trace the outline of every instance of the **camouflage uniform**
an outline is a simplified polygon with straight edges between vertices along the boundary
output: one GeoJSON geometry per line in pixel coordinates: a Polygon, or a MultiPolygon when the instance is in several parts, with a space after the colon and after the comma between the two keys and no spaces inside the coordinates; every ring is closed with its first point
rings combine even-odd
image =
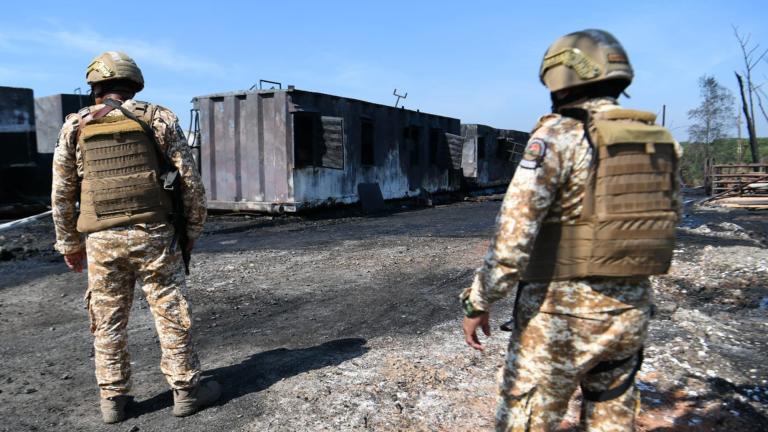
{"type": "MultiPolygon", "coordinates": [[[[501,372],[496,431],[544,431],[557,429],[566,412],[569,399],[579,385],[589,391],[599,392],[614,388],[632,377],[638,361],[638,352],[645,340],[652,302],[649,277],[620,278],[590,277],[563,281],[528,283],[517,291],[514,328],[509,345],[507,360],[501,372]],[[596,374],[593,368],[601,362],[629,359],[617,367],[596,374]]],[[[557,115],[547,115],[540,120],[539,127],[531,137],[528,148],[537,143],[536,151],[541,156],[537,164],[518,168],[505,196],[497,222],[497,233],[468,293],[472,309],[487,311],[491,303],[508,295],[517,289],[521,274],[528,262],[537,234],[544,221],[574,222],[579,218],[593,154],[580,121],[557,115]]],[[[618,397],[604,402],[585,401],[582,406],[581,426],[590,431],[632,431],[639,404],[638,391],[633,387],[618,397]]],[[[613,98],[596,98],[578,105],[593,113],[619,108],[613,98]]]]}
{"type": "MultiPolygon", "coordinates": [[[[103,399],[125,394],[130,390],[130,363],[127,349],[127,323],[136,281],[140,283],[153,315],[162,350],[161,369],[173,389],[184,389],[196,386],[200,373],[199,362],[191,340],[189,308],[183,293],[186,289],[180,252],[170,253],[169,249],[175,229],[167,223],[150,223],[116,227],[89,234],[87,238],[76,230],[77,215],[74,204],[79,200],[79,183],[84,173],[82,154],[76,142],[76,132],[83,113],[68,116],[60,133],[53,163],[52,207],[57,239],[55,248],[64,255],[82,250],[85,245],[87,253],[89,286],[85,297],[94,336],[96,375],[103,399]]],[[[188,220],[188,234],[190,239],[199,238],[206,217],[205,194],[198,172],[175,115],[169,110],[158,106],[151,123],[159,144],[181,175],[184,207],[188,220]]],[[[100,109],[105,105],[98,105],[88,108],[92,113],[100,109]]],[[[135,101],[129,100],[123,105],[130,110],[135,101]]],[[[117,109],[107,116],[122,116],[117,109]]]]}

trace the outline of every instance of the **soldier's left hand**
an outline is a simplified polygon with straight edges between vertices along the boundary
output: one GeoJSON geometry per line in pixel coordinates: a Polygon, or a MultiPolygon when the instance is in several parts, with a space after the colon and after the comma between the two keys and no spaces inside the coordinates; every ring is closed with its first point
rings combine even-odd
{"type": "Polygon", "coordinates": [[[491,335],[489,321],[489,313],[486,312],[476,317],[471,318],[469,317],[464,317],[463,324],[463,329],[466,343],[471,347],[478,350],[483,351],[484,347],[479,340],[476,331],[479,326],[487,337],[491,335]]]}

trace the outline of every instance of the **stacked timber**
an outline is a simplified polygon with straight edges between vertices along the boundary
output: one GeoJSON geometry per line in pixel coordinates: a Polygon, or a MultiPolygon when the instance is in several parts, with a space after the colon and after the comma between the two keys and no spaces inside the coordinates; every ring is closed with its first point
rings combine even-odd
{"type": "Polygon", "coordinates": [[[715,205],[730,207],[757,209],[768,209],[768,164],[730,164],[728,165],[712,165],[711,170],[711,180],[713,196],[703,201],[715,205]]]}

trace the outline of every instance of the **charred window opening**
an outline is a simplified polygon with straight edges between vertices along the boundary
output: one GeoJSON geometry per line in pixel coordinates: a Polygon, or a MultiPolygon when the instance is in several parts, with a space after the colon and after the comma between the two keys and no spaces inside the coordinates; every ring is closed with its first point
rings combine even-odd
{"type": "Polygon", "coordinates": [[[315,155],[315,144],[317,132],[316,131],[318,119],[319,116],[315,113],[297,112],[293,114],[293,120],[295,167],[300,168],[315,165],[316,160],[315,155]]]}
{"type": "Polygon", "coordinates": [[[443,130],[439,128],[430,128],[429,135],[429,163],[432,165],[439,166],[439,150],[441,139],[443,136],[443,130]]]}
{"type": "Polygon", "coordinates": [[[420,141],[421,131],[421,127],[412,125],[405,128],[406,140],[408,144],[410,166],[415,167],[420,165],[420,158],[421,148],[420,141]]]}
{"type": "Polygon", "coordinates": [[[343,119],[338,117],[331,117],[321,116],[317,113],[303,112],[294,112],[293,119],[295,152],[294,153],[295,167],[300,168],[312,166],[339,169],[343,169],[344,160],[343,141],[343,119]]]}
{"type": "Polygon", "coordinates": [[[486,143],[485,136],[479,136],[477,139],[477,159],[478,161],[482,160],[486,158],[486,143]]]}
{"type": "Polygon", "coordinates": [[[508,139],[499,137],[496,141],[497,145],[496,146],[496,158],[500,160],[509,160],[511,154],[510,143],[508,139]]]}
{"type": "Polygon", "coordinates": [[[319,140],[320,148],[318,152],[319,158],[319,166],[336,169],[344,169],[343,128],[343,119],[339,117],[322,116],[321,119],[321,125],[322,133],[321,140],[319,140]]]}
{"type": "Polygon", "coordinates": [[[361,165],[368,166],[375,166],[374,139],[374,125],[372,120],[363,118],[361,120],[360,138],[361,144],[361,165]]]}

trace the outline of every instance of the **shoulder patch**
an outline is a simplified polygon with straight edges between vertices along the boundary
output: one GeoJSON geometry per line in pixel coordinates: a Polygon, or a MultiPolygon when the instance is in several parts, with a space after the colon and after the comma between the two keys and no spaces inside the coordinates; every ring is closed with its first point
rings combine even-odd
{"type": "Polygon", "coordinates": [[[541,163],[546,154],[547,147],[545,142],[539,138],[535,138],[530,140],[523,153],[520,163],[520,167],[530,169],[535,169],[541,166],[541,163]]]}

